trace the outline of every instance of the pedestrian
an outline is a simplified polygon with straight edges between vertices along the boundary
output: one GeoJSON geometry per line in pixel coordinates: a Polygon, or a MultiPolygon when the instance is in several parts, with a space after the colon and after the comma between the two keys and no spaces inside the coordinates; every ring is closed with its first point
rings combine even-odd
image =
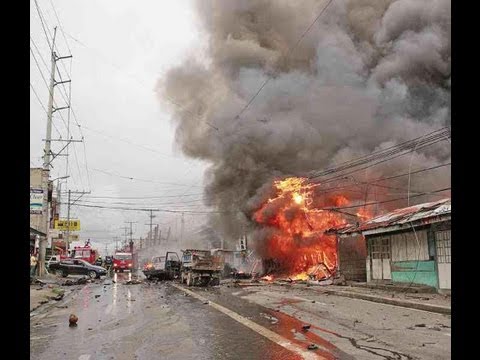
{"type": "Polygon", "coordinates": [[[38,263],[37,259],[36,254],[32,253],[30,259],[30,274],[32,277],[35,276],[37,269],[37,263],[38,263]]]}

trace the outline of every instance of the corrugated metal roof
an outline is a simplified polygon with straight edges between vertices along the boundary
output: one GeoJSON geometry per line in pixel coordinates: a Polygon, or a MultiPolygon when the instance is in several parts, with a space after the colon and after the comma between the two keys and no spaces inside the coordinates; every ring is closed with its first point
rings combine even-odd
{"type": "Polygon", "coordinates": [[[330,229],[329,232],[335,232],[338,234],[348,234],[360,232],[364,232],[376,229],[385,228],[396,226],[400,226],[407,223],[423,222],[426,220],[441,216],[443,217],[447,215],[451,214],[451,199],[447,198],[439,201],[415,205],[410,207],[397,209],[389,213],[378,216],[357,225],[352,225],[347,227],[343,226],[335,229],[330,229]]]}

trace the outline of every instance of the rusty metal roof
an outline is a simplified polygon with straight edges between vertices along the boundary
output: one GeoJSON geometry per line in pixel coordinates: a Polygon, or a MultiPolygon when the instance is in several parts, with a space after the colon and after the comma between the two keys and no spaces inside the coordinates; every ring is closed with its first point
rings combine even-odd
{"type": "Polygon", "coordinates": [[[447,198],[439,201],[420,204],[404,208],[397,209],[389,213],[378,216],[357,225],[344,226],[327,231],[330,233],[334,232],[340,235],[345,234],[362,233],[366,235],[376,229],[375,233],[379,233],[383,230],[388,231],[401,230],[403,226],[412,224],[417,226],[437,221],[449,220],[451,212],[451,199],[447,198]]]}

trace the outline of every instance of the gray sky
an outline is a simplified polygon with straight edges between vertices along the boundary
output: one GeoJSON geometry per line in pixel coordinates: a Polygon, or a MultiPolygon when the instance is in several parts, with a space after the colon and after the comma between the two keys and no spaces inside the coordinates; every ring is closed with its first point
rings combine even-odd
{"type": "MultiPolygon", "coordinates": [[[[59,25],[54,12],[55,8],[66,37],[59,28],[57,32],[57,48],[61,56],[68,56],[70,47],[73,59],[58,62],[62,77],[67,79],[71,69],[71,89],[73,110],[85,136],[85,146],[80,143],[70,147],[68,184],[63,183],[62,190],[91,190],[91,195],[83,197],[84,204],[121,207],[130,202],[141,208],[154,206],[165,209],[207,210],[202,204],[202,175],[206,164],[185,158],[174,146],[174,128],[166,109],[162,109],[154,91],[155,84],[169,67],[179,62],[189,53],[196,51],[201,55],[205,40],[197,24],[190,1],[142,1],[139,7],[139,2],[120,0],[37,0],[49,31],[53,34],[53,26],[59,25]],[[93,198],[102,196],[117,197],[146,197],[146,199],[119,199],[93,198]],[[119,176],[131,177],[143,180],[130,180],[119,176]]],[[[146,236],[148,213],[79,207],[73,206],[71,217],[80,219],[82,226],[81,237],[90,239],[103,250],[105,243],[111,243],[113,236],[123,236],[124,221],[134,221],[134,236],[146,236]]],[[[46,114],[35,95],[35,91],[45,109],[48,101],[48,90],[32,55],[30,53],[30,80],[33,87],[30,92],[30,167],[41,167],[46,125],[46,114]]],[[[50,76],[50,59],[48,42],[33,0],[30,5],[31,17],[31,49],[47,82],[50,76]]],[[[66,138],[68,112],[63,110],[54,114],[52,138],[66,138]]],[[[157,213],[153,223],[161,223],[165,229],[170,225],[173,231],[180,229],[180,215],[157,213]]],[[[51,180],[66,174],[66,157],[59,157],[52,163],[51,180]]],[[[186,231],[198,228],[205,220],[205,215],[185,215],[186,231]]],[[[63,90],[59,84],[55,91],[55,99],[59,107],[64,105],[63,90]]],[[[71,114],[71,133],[76,140],[82,136],[71,114]]],[[[54,152],[62,147],[58,142],[53,145],[54,152]]],[[[66,218],[65,206],[61,215],[66,218]]]]}

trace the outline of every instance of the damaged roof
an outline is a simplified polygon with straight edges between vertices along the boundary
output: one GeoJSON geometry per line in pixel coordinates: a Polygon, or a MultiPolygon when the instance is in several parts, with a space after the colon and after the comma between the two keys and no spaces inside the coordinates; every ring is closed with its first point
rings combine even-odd
{"type": "Polygon", "coordinates": [[[365,235],[384,232],[400,230],[406,227],[413,225],[417,226],[435,222],[449,220],[451,213],[451,199],[447,198],[439,201],[420,204],[409,207],[397,209],[389,213],[378,216],[357,225],[349,225],[329,230],[328,233],[336,233],[340,235],[344,235],[358,233],[365,235]]]}

